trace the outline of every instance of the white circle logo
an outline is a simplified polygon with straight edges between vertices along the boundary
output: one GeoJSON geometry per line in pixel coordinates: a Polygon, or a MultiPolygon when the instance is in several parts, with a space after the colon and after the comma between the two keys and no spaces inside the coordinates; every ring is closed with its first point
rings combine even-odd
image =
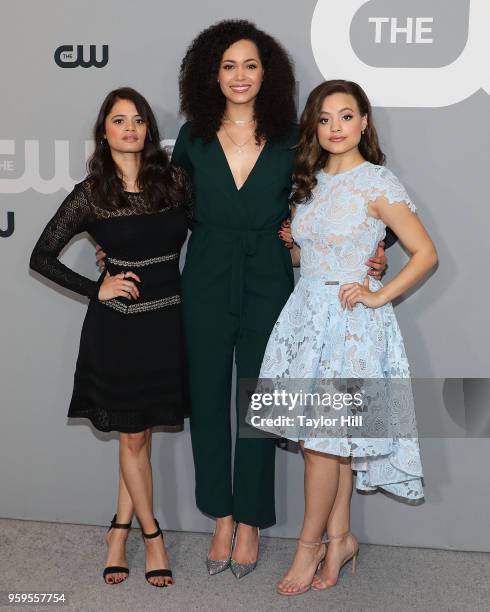
{"type": "Polygon", "coordinates": [[[451,105],[466,99],[480,89],[490,92],[490,72],[486,66],[490,49],[488,30],[490,19],[490,2],[486,0],[459,0],[454,6],[446,0],[345,0],[341,2],[330,0],[318,0],[313,14],[311,28],[312,50],[318,67],[325,79],[341,78],[356,81],[368,92],[373,105],[390,107],[439,107],[451,105]]]}

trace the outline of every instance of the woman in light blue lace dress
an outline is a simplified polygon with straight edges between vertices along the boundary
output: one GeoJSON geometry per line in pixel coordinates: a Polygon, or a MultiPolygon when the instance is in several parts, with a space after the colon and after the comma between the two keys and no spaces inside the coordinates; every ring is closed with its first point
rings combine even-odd
{"type": "MultiPolygon", "coordinates": [[[[437,262],[436,250],[403,186],[392,172],[385,168],[367,97],[358,85],[345,81],[327,81],[311,92],[302,116],[292,198],[293,263],[301,263],[301,277],[272,330],[259,377],[270,380],[275,389],[300,391],[299,382],[311,381],[301,391],[349,389],[338,384],[348,381],[351,387],[356,380],[369,402],[363,427],[349,427],[340,421],[332,407],[289,407],[290,422],[276,419],[286,413],[283,403],[261,408],[259,414],[250,407],[247,420],[258,428],[300,442],[305,456],[305,517],[294,561],[278,586],[278,593],[295,596],[311,588],[321,590],[335,585],[341,567],[352,558],[354,570],[359,544],[348,528],[353,470],[357,472],[356,488],[366,492],[380,489],[414,504],[423,497],[422,472],[407,357],[391,301],[423,279],[437,262]],[[389,224],[411,256],[406,266],[386,285],[368,276],[365,262],[375,251],[389,224]],[[322,413],[333,418],[325,423],[300,422],[297,415],[318,416],[322,413]],[[314,575],[322,559],[327,558],[319,573],[314,575]],[[329,547],[320,541],[326,531],[329,547]]],[[[356,414],[352,404],[343,414],[356,414]]]]}

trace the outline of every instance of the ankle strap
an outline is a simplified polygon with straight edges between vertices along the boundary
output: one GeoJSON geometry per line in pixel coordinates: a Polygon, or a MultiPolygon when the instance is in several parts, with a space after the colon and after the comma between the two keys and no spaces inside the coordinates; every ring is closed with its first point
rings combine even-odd
{"type": "Polygon", "coordinates": [[[318,546],[327,542],[328,540],[321,541],[315,542],[307,542],[301,539],[298,540],[298,541],[301,545],[305,547],[312,548],[318,546]]]}
{"type": "Polygon", "coordinates": [[[145,533],[142,529],[142,534],[144,538],[149,539],[151,539],[163,535],[158,522],[157,519],[154,519],[155,523],[157,527],[157,531],[154,532],[149,534],[145,533]]]}
{"type": "Polygon", "coordinates": [[[341,534],[329,536],[328,537],[328,533],[327,536],[326,542],[330,542],[332,540],[340,539],[345,537],[346,536],[351,533],[349,530],[341,534]]]}
{"type": "Polygon", "coordinates": [[[124,524],[120,523],[117,522],[117,513],[116,513],[113,518],[110,524],[112,526],[109,528],[128,529],[131,527],[132,520],[128,523],[124,524]]]}

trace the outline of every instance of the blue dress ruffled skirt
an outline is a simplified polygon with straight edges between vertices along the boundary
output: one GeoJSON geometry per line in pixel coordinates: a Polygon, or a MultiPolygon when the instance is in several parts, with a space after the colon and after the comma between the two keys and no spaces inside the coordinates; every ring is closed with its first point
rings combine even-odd
{"type": "Polygon", "coordinates": [[[372,291],[382,288],[381,282],[367,275],[366,260],[375,254],[377,243],[385,237],[386,225],[368,214],[368,203],[382,196],[392,205],[408,206],[412,212],[416,211],[405,190],[393,173],[384,167],[365,162],[349,171],[334,175],[318,172],[312,200],[297,206],[292,224],[293,237],[301,248],[301,277],[275,324],[267,345],[260,373],[259,387],[290,392],[308,392],[332,398],[336,391],[359,391],[363,406],[344,406],[340,412],[330,404],[313,406],[311,402],[285,411],[284,405],[261,406],[260,421],[252,418],[258,414],[249,407],[247,421],[262,430],[294,441],[303,440],[305,448],[335,455],[352,457],[352,469],[357,473],[356,488],[362,491],[383,490],[405,501],[416,503],[423,498],[422,471],[409,366],[401,333],[391,303],[375,309],[357,303],[351,311],[340,306],[339,290],[342,285],[355,282],[362,284],[367,276],[372,291]],[[357,415],[363,417],[363,424],[350,418],[357,415]],[[285,425],[283,416],[295,417],[285,425]]]}

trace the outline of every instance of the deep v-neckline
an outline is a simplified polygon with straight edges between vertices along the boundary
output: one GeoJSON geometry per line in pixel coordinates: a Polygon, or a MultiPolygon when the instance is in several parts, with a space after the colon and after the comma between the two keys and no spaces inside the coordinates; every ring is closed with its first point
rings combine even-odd
{"type": "Polygon", "coordinates": [[[257,158],[245,180],[242,184],[240,188],[238,188],[237,184],[227,157],[218,135],[219,134],[215,134],[216,143],[221,155],[223,161],[227,169],[227,172],[236,193],[242,192],[253,176],[260,161],[263,156],[265,150],[268,146],[268,141],[266,140],[257,158]]]}

